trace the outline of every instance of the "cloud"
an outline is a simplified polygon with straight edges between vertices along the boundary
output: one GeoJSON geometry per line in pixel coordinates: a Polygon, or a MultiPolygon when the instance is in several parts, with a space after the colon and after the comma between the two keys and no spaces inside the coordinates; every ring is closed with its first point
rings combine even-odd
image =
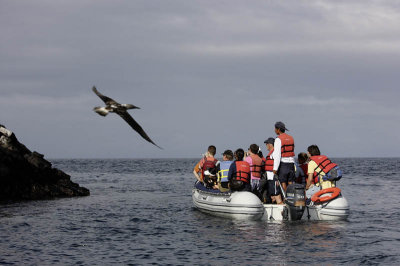
{"type": "Polygon", "coordinates": [[[85,108],[93,102],[93,97],[89,97],[89,95],[83,95],[67,97],[60,97],[42,96],[35,94],[30,95],[24,94],[11,94],[13,95],[4,96],[0,98],[0,104],[3,108],[7,108],[7,106],[11,106],[23,109],[33,109],[31,108],[40,109],[46,109],[50,110],[61,109],[73,111],[77,108],[85,108]]]}
{"type": "Polygon", "coordinates": [[[317,0],[305,1],[121,1],[11,1],[5,0],[0,11],[0,30],[3,34],[0,44],[0,121],[36,145],[43,144],[43,135],[52,144],[36,150],[63,157],[63,147],[69,150],[69,156],[124,157],[136,156],[132,151],[140,151],[140,157],[179,157],[184,150],[186,156],[197,156],[209,142],[226,146],[247,145],[272,134],[269,127],[277,120],[283,120],[291,126],[299,143],[307,144],[316,141],[327,145],[326,150],[339,155],[350,154],[339,146],[351,146],[355,142],[351,155],[363,155],[366,150],[359,147],[377,134],[372,125],[393,130],[378,133],[384,142],[374,148],[388,150],[394,155],[400,147],[386,140],[399,138],[394,135],[400,128],[395,122],[399,119],[398,100],[400,36],[400,4],[395,0],[373,1],[350,0],[328,1],[317,0]],[[109,115],[105,120],[91,111],[92,107],[103,103],[89,90],[95,84],[102,93],[122,102],[132,103],[141,107],[134,115],[157,143],[166,148],[163,154],[149,148],[117,117],[109,115]],[[332,128],[316,125],[316,121],[328,121],[332,128]],[[213,128],[210,132],[204,133],[206,127],[213,128]]]}
{"type": "Polygon", "coordinates": [[[255,56],[275,54],[316,54],[327,53],[358,54],[381,53],[400,54],[400,42],[399,33],[400,17],[399,8],[389,4],[383,4],[371,1],[296,1],[258,4],[260,9],[252,5],[229,5],[226,11],[218,8],[205,14],[207,18],[204,24],[198,27],[194,27],[194,33],[199,37],[193,37],[192,41],[178,46],[177,50],[203,55],[220,56],[255,56]]]}

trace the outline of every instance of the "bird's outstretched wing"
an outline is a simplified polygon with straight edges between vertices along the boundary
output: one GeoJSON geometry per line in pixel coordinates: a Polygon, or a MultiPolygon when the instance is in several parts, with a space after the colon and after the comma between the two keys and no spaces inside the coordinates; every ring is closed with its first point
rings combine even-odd
{"type": "Polygon", "coordinates": [[[99,92],[98,91],[94,85],[92,89],[95,94],[102,99],[104,103],[108,105],[114,104],[118,103],[116,101],[111,98],[108,97],[103,95],[99,92]]]}
{"type": "Polygon", "coordinates": [[[156,146],[161,149],[163,149],[152,141],[148,135],[147,135],[143,129],[132,117],[128,112],[124,111],[122,112],[120,111],[116,112],[119,116],[120,116],[136,131],[146,140],[156,146]]]}

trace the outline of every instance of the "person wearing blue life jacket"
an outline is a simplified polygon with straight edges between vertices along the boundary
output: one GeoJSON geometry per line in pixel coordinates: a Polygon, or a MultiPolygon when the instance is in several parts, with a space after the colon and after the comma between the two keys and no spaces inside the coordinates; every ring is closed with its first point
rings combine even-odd
{"type": "Polygon", "coordinates": [[[228,174],[229,188],[233,191],[251,191],[250,178],[250,166],[248,162],[244,161],[243,162],[244,154],[244,150],[240,148],[235,151],[234,156],[235,156],[235,160],[230,166],[228,174]]]}
{"type": "Polygon", "coordinates": [[[229,187],[228,174],[230,166],[233,162],[233,152],[230,150],[225,150],[223,154],[223,161],[221,162],[217,165],[217,169],[218,187],[221,192],[225,192],[229,191],[229,187]]]}

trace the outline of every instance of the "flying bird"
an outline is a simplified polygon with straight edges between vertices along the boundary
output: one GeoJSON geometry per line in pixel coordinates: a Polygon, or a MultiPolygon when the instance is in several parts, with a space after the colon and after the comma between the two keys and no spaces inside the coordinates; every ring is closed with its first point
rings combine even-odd
{"type": "Polygon", "coordinates": [[[95,112],[102,116],[106,116],[109,112],[113,112],[119,115],[123,119],[137,132],[146,140],[161,149],[163,149],[153,142],[143,129],[132,117],[127,111],[129,109],[140,109],[140,108],[131,104],[121,104],[110,98],[101,94],[94,85],[92,89],[96,95],[100,97],[106,105],[105,107],[93,107],[95,112]]]}

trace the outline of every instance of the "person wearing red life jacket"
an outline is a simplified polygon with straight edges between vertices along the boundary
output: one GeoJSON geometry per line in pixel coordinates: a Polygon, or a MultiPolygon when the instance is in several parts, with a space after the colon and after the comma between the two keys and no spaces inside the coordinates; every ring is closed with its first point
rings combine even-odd
{"type": "Polygon", "coordinates": [[[276,180],[274,180],[273,165],[274,167],[273,151],[274,153],[274,144],[275,140],[271,137],[264,141],[264,142],[268,151],[267,157],[266,155],[265,159],[265,163],[264,170],[266,174],[267,182],[265,188],[265,192],[267,193],[263,193],[263,199],[264,203],[272,203],[283,204],[282,198],[281,198],[279,186],[276,180]]]}
{"type": "Polygon", "coordinates": [[[250,180],[250,166],[248,162],[244,161],[243,160],[244,154],[244,150],[240,148],[236,150],[234,154],[235,160],[230,166],[228,174],[229,188],[233,191],[251,191],[250,180]]]}
{"type": "Polygon", "coordinates": [[[329,171],[338,165],[334,163],[326,156],[321,154],[319,149],[317,145],[312,145],[307,148],[310,159],[308,165],[308,177],[306,187],[307,190],[314,186],[318,186],[322,189],[334,187],[336,186],[334,181],[324,181],[323,178],[329,171]]]}
{"type": "Polygon", "coordinates": [[[274,142],[274,149],[273,156],[274,160],[273,173],[278,176],[278,178],[284,190],[286,191],[287,185],[294,183],[295,169],[294,165],[295,161],[294,145],[294,141],[293,137],[285,133],[288,129],[286,128],[284,123],[280,121],[275,123],[275,133],[278,135],[274,142]]]}
{"type": "Polygon", "coordinates": [[[303,152],[302,152],[298,154],[298,163],[295,163],[295,183],[301,184],[305,185],[308,177],[307,172],[308,174],[308,157],[307,153],[303,152]]]}
{"type": "Polygon", "coordinates": [[[264,171],[264,163],[263,161],[258,154],[259,148],[260,147],[256,144],[251,144],[248,151],[248,156],[243,160],[247,162],[248,162],[250,166],[251,180],[251,184],[252,192],[257,195],[259,196],[260,190],[260,180],[262,175],[264,171]]]}
{"type": "Polygon", "coordinates": [[[210,185],[214,188],[217,189],[218,187],[216,183],[216,174],[213,173],[216,171],[216,168],[219,163],[220,162],[216,159],[214,157],[216,153],[216,148],[214,145],[210,145],[206,153],[202,159],[198,162],[194,168],[193,173],[198,181],[206,185],[205,182],[208,181],[207,183],[211,184],[211,182],[214,183],[213,179],[211,178],[215,177],[215,184],[210,185]],[[207,175],[204,174],[207,173],[207,175]]]}

